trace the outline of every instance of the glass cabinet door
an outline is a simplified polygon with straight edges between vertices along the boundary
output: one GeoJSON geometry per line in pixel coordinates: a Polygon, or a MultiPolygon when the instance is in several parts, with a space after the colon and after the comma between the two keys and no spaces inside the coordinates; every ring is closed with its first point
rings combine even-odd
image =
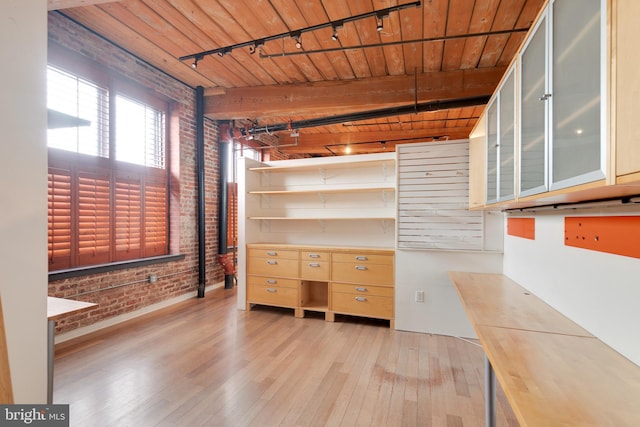
{"type": "Polygon", "coordinates": [[[499,178],[498,197],[500,201],[509,200],[513,199],[515,195],[515,87],[515,73],[514,68],[512,68],[499,91],[499,178]]]}
{"type": "Polygon", "coordinates": [[[498,184],[498,98],[496,97],[491,103],[487,110],[487,179],[486,200],[487,204],[497,202],[498,196],[497,192],[498,184]]]}
{"type": "Polygon", "coordinates": [[[547,89],[546,32],[547,15],[545,14],[539,21],[536,29],[524,48],[520,56],[521,72],[521,93],[519,169],[520,195],[525,196],[546,191],[546,107],[549,97],[547,89]]]}
{"type": "Polygon", "coordinates": [[[601,139],[601,4],[601,0],[563,0],[553,2],[552,61],[552,124],[550,137],[551,155],[551,190],[604,178],[603,157],[601,139]]]}

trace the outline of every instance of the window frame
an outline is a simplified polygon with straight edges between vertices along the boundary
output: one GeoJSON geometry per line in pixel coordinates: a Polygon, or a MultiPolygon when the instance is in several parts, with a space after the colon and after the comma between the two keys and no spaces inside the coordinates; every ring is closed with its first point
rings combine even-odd
{"type": "Polygon", "coordinates": [[[129,268],[134,265],[174,260],[185,256],[172,254],[171,231],[171,194],[172,190],[171,175],[171,131],[170,126],[173,101],[167,97],[143,86],[88,59],[50,42],[48,65],[62,70],[81,79],[90,81],[108,90],[109,105],[108,124],[109,158],[83,154],[48,147],[49,159],[48,171],[67,167],[70,174],[71,186],[69,197],[70,201],[69,252],[68,263],[54,261],[49,248],[49,277],[85,275],[99,271],[123,268],[129,268]],[[118,95],[134,100],[164,113],[164,164],[162,169],[150,166],[144,166],[116,160],[115,100],[118,95]],[[82,173],[92,174],[84,169],[92,169],[100,176],[108,178],[109,218],[108,254],[89,254],[86,259],[80,254],[78,221],[80,207],[78,195],[80,182],[79,178],[82,173]],[[116,248],[116,192],[118,182],[125,179],[137,179],[140,183],[139,215],[134,219],[139,220],[140,238],[139,249],[119,254],[116,248]],[[147,225],[148,214],[151,209],[155,211],[154,224],[157,228],[154,233],[147,225]],[[154,245],[146,247],[147,234],[158,238],[154,245]],[[145,197],[155,197],[153,206],[147,208],[145,197]],[[153,188],[153,194],[148,194],[153,188]]]}

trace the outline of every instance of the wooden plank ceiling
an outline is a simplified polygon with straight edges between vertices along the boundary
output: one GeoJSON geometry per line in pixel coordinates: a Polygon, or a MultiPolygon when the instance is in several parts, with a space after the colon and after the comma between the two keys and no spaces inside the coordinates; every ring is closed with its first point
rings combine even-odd
{"type": "Polygon", "coordinates": [[[288,34],[298,30],[412,2],[403,0],[49,0],[49,9],[65,15],[189,85],[205,87],[206,115],[215,120],[231,120],[237,128],[266,130],[284,127],[284,131],[275,133],[281,151],[290,154],[317,156],[344,154],[348,145],[355,153],[393,150],[396,143],[467,138],[483,109],[483,104],[440,109],[432,103],[491,95],[545,0],[422,0],[419,6],[392,12],[382,20],[383,28],[377,32],[378,18],[372,16],[346,23],[337,30],[338,40],[332,40],[332,26],[301,33],[301,49],[288,34]],[[288,36],[268,41],[256,49],[251,46],[232,50],[228,55],[204,55],[193,69],[193,59],[180,61],[181,57],[261,39],[280,34],[288,36]],[[337,123],[307,128],[305,120],[330,118],[341,116],[337,123]],[[416,111],[415,106],[430,102],[436,111],[416,111]],[[386,111],[383,117],[372,117],[371,111],[404,108],[399,114],[396,110],[386,111]]]}

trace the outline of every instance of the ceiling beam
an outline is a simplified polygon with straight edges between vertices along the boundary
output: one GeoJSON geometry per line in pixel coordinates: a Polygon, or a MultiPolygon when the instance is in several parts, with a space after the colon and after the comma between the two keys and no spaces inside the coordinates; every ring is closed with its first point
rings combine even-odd
{"type": "Polygon", "coordinates": [[[103,3],[107,3],[119,1],[120,0],[47,0],[48,10],[57,10],[70,8],[77,7],[93,5],[103,3]]]}
{"type": "Polygon", "coordinates": [[[224,94],[205,96],[205,115],[214,120],[239,119],[263,119],[270,117],[320,116],[330,114],[342,114],[379,108],[440,100],[474,97],[493,93],[505,71],[506,67],[485,68],[425,73],[416,75],[390,76],[340,81],[328,81],[297,84],[236,88],[227,89],[224,94]]]}
{"type": "Polygon", "coordinates": [[[389,151],[393,151],[396,143],[407,143],[425,141],[431,141],[434,137],[445,138],[451,140],[468,138],[473,126],[466,127],[455,127],[445,128],[387,131],[354,132],[336,133],[321,133],[305,134],[301,132],[297,139],[284,134],[279,134],[279,142],[280,150],[289,154],[321,154],[326,155],[331,152],[327,147],[333,149],[337,146],[351,144],[374,143],[385,142],[389,151]]]}

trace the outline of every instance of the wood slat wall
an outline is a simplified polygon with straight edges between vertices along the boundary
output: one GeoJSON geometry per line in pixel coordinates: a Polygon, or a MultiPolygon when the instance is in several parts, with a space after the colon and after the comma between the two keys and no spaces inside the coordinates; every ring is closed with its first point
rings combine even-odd
{"type": "Polygon", "coordinates": [[[483,250],[484,221],[482,212],[468,211],[469,172],[468,141],[442,142],[401,145],[397,147],[398,155],[398,247],[408,249],[483,250]]]}

